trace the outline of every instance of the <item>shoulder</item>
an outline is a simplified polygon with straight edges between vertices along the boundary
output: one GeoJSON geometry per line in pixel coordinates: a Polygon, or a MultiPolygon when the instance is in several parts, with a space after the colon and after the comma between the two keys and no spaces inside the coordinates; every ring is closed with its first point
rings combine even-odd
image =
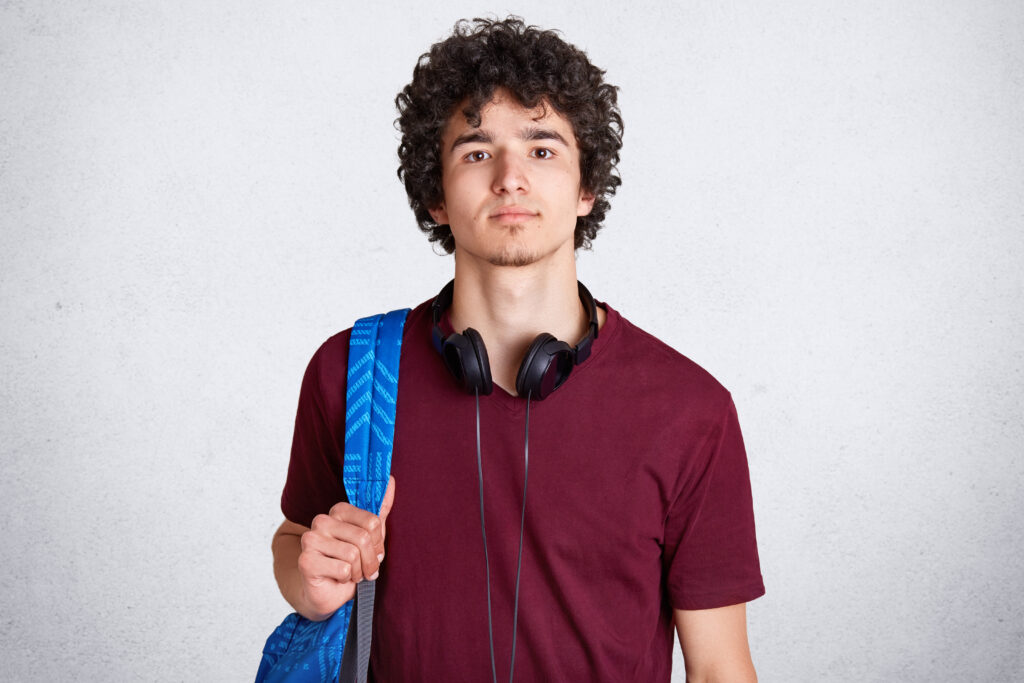
{"type": "Polygon", "coordinates": [[[696,362],[660,339],[631,322],[611,307],[607,307],[609,321],[613,323],[609,343],[613,363],[625,366],[630,374],[637,378],[637,385],[641,391],[670,400],[678,406],[700,407],[713,414],[721,415],[732,403],[731,393],[711,373],[696,362]]]}
{"type": "Polygon", "coordinates": [[[306,372],[307,379],[315,379],[322,384],[325,379],[332,379],[339,375],[344,378],[347,368],[349,345],[351,334],[351,327],[346,329],[331,336],[318,347],[310,359],[306,372]]]}
{"type": "MultiPolygon", "coordinates": [[[[335,385],[339,382],[343,384],[346,376],[352,329],[348,327],[326,339],[316,350],[310,360],[306,372],[307,378],[316,379],[320,385],[335,385]]],[[[423,328],[430,323],[429,300],[416,305],[408,314],[403,331],[403,339],[407,339],[411,335],[419,334],[427,339],[423,328]]]]}

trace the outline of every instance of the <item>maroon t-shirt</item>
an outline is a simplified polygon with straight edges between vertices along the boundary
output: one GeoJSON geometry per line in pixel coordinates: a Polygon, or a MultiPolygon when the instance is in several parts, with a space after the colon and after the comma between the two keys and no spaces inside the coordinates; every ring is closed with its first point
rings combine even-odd
{"type": "MultiPolygon", "coordinates": [[[[635,326],[606,305],[607,319],[589,357],[547,400],[531,403],[528,483],[515,665],[517,680],[596,681],[669,681],[674,640],[672,609],[705,609],[749,601],[764,593],[757,554],[748,469],[736,413],[729,393],[702,368],[635,326]]],[[[481,539],[474,397],[461,392],[430,342],[430,306],[425,302],[410,313],[404,329],[392,470],[396,480],[396,500],[387,522],[386,553],[376,591],[371,668],[376,681],[482,681],[491,679],[484,552],[481,539]]],[[[525,401],[495,386],[493,395],[480,398],[482,454],[496,662],[499,680],[508,677],[524,470],[525,401]]],[[[281,505],[286,518],[303,526],[345,497],[342,479],[348,330],[328,339],[311,359],[302,384],[291,459],[281,505]]]]}

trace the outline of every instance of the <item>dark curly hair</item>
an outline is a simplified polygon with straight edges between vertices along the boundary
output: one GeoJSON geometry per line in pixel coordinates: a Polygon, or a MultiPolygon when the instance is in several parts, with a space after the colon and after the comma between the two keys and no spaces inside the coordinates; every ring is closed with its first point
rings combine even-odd
{"type": "Polygon", "coordinates": [[[523,107],[549,105],[571,122],[580,151],[581,189],[596,196],[591,213],[577,218],[574,240],[576,248],[589,248],[610,206],[609,199],[622,182],[616,172],[622,140],[623,124],[617,104],[617,88],[603,81],[604,72],[590,63],[585,53],[564,41],[558,33],[526,25],[520,17],[511,16],[504,20],[475,19],[457,21],[451,36],[435,44],[418,59],[411,82],[395,98],[400,117],[395,122],[401,133],[398,176],[403,181],[420,229],[449,254],[456,248],[450,226],[436,224],[427,210],[439,207],[443,200],[440,140],[447,123],[459,103],[469,100],[462,112],[472,126],[480,125],[480,111],[500,87],[509,90],[523,107]]]}

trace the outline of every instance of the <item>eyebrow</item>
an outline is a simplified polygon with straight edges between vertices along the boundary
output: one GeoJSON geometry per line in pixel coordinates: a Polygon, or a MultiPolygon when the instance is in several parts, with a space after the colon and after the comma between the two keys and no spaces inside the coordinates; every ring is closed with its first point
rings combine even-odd
{"type": "Polygon", "coordinates": [[[477,129],[467,133],[456,137],[451,146],[450,150],[453,150],[461,145],[472,143],[478,143],[489,144],[493,141],[491,136],[487,132],[477,129]]]}
{"type": "MultiPolygon", "coordinates": [[[[564,137],[554,129],[531,126],[522,130],[519,137],[525,141],[552,140],[559,142],[568,148],[570,146],[564,137]]],[[[491,144],[493,140],[492,136],[486,131],[478,129],[472,131],[456,137],[451,146],[450,151],[454,150],[461,145],[473,143],[491,144]]]]}
{"type": "Polygon", "coordinates": [[[563,136],[553,129],[536,127],[531,127],[524,130],[521,136],[522,139],[527,141],[546,140],[554,140],[559,142],[569,148],[569,144],[563,136]]]}

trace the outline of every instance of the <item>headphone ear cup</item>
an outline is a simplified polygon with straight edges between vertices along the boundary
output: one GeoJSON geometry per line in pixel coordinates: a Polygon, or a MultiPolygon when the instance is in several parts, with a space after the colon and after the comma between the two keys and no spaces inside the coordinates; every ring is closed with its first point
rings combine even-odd
{"type": "Polygon", "coordinates": [[[481,395],[488,395],[492,393],[493,385],[488,356],[485,345],[480,334],[474,328],[468,328],[462,333],[469,350],[464,356],[463,360],[465,372],[464,387],[468,393],[474,393],[474,389],[481,395]]]}
{"type": "Polygon", "coordinates": [[[455,333],[448,336],[443,342],[441,348],[441,353],[444,363],[461,388],[465,391],[473,392],[473,385],[468,383],[476,377],[474,362],[475,355],[470,343],[463,335],[455,333]]]}
{"type": "Polygon", "coordinates": [[[528,394],[535,400],[542,400],[560,386],[569,375],[573,366],[572,351],[568,344],[557,339],[549,333],[541,333],[532,342],[526,353],[516,378],[516,391],[522,398],[528,394]]]}

